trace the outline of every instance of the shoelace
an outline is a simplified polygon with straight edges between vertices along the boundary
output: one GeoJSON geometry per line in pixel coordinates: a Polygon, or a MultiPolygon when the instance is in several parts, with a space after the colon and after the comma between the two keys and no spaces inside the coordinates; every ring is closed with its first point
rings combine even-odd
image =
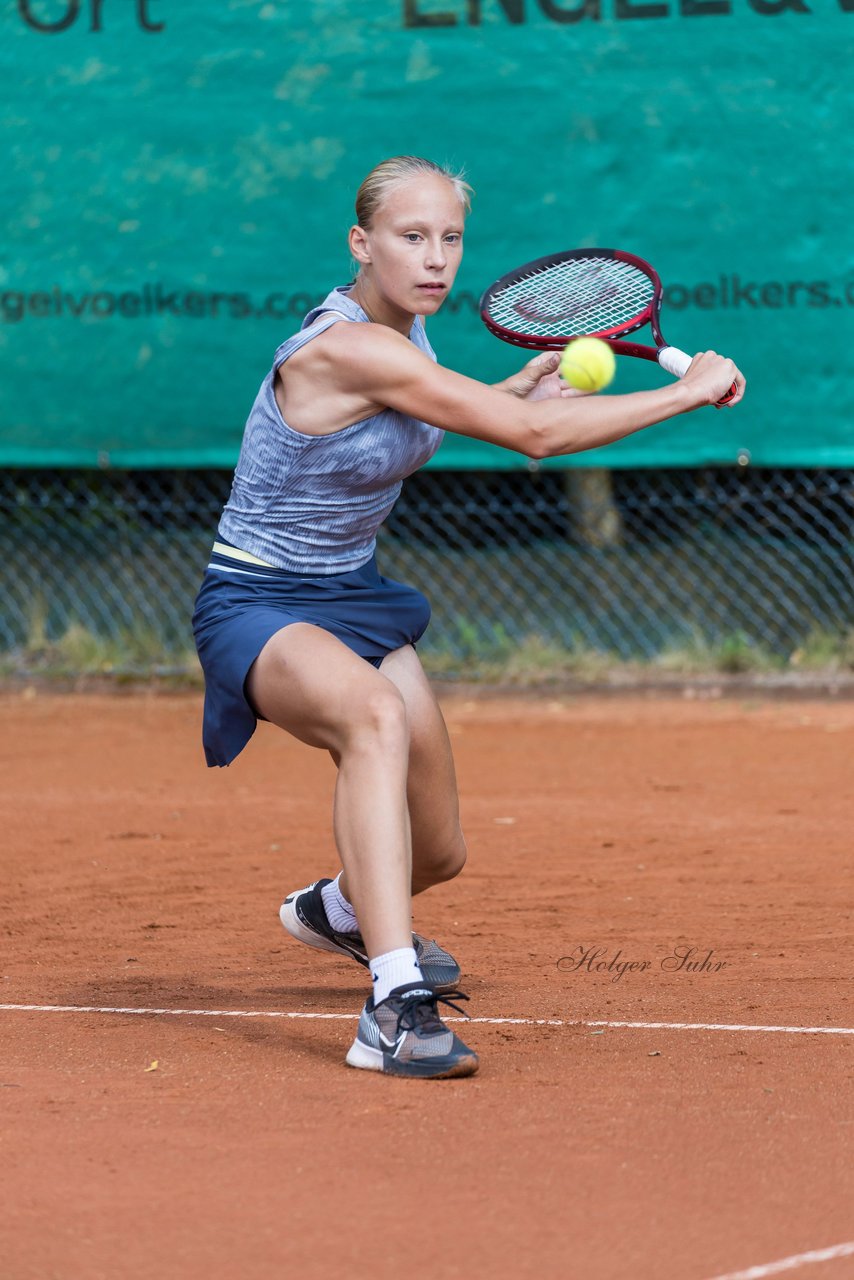
{"type": "Polygon", "coordinates": [[[439,1017],[437,1007],[438,1003],[444,1003],[467,1018],[466,1011],[456,1001],[468,1001],[469,997],[460,991],[453,990],[446,993],[435,993],[431,995],[415,992],[405,998],[397,1020],[397,1031],[411,1031],[420,1028],[429,1030],[434,1022],[440,1029],[443,1025],[439,1017]]]}

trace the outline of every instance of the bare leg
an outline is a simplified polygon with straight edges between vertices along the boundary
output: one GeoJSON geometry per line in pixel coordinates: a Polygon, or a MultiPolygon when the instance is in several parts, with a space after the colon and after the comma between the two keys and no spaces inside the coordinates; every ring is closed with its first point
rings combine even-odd
{"type": "Polygon", "coordinates": [[[410,727],[409,767],[407,789],[412,845],[412,891],[415,895],[434,885],[457,876],[466,862],[466,847],[460,823],[457,781],[449,736],[439,704],[414,649],[408,646],[387,655],[380,672],[396,685],[406,705],[410,727]]]}
{"type": "Polygon", "coordinates": [[[329,750],[338,763],[334,810],[334,830],[347,881],[347,897],[353,904],[370,957],[411,945],[411,900],[412,856],[407,794],[410,725],[406,702],[395,683],[356,655],[325,630],[298,622],[276,633],[264,647],[247,678],[247,692],[258,712],[305,743],[329,750]]]}
{"type": "MultiPolygon", "coordinates": [[[[460,824],[456,776],[448,732],[437,700],[414,649],[407,646],[387,655],[380,670],[398,689],[407,709],[409,724],[409,764],[407,782],[407,798],[411,832],[412,860],[412,895],[418,894],[438,883],[456,877],[466,862],[466,846],[460,824]]],[[[341,893],[351,902],[346,869],[340,880],[341,893]]]]}

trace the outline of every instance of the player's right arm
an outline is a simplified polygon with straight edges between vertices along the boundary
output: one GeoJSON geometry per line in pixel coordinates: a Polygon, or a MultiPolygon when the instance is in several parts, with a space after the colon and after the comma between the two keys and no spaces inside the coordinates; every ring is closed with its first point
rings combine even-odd
{"type": "Polygon", "coordinates": [[[655,390],[618,395],[601,395],[531,401],[509,396],[506,392],[435,364],[402,335],[379,325],[336,325],[325,337],[334,341],[325,344],[337,386],[346,393],[364,397],[366,402],[377,407],[390,407],[448,431],[502,446],[536,459],[587,450],[611,443],[649,426],[720,399],[734,381],[739,385],[735,403],[743,394],[744,379],[731,361],[712,352],[698,354],[684,378],[655,390]]]}

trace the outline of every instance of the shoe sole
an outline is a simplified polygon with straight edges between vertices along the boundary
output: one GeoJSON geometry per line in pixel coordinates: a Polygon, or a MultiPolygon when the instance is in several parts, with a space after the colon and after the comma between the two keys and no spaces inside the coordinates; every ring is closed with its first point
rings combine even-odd
{"type": "Polygon", "coordinates": [[[306,926],[300,918],[293,902],[286,900],[282,905],[279,913],[281,922],[288,933],[296,939],[310,946],[320,950],[354,959],[359,963],[366,967],[366,962],[356,953],[334,943],[306,926]]]}
{"type": "Polygon", "coordinates": [[[365,1044],[357,1038],[346,1055],[346,1062],[350,1067],[375,1071],[399,1077],[426,1078],[438,1079],[468,1076],[474,1074],[478,1068],[478,1057],[473,1053],[451,1059],[436,1058],[401,1062],[385,1057],[382,1051],[365,1044]]]}

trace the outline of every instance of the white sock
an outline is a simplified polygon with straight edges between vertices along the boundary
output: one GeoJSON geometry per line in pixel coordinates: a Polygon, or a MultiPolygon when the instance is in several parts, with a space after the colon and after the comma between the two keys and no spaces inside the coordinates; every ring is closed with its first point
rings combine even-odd
{"type": "Polygon", "coordinates": [[[375,1005],[387,998],[394,988],[407,984],[424,981],[414,949],[410,947],[395,950],[370,960],[370,970],[373,981],[373,996],[375,1005]]]}
{"type": "Polygon", "coordinates": [[[357,933],[359,927],[353,907],[342,894],[339,887],[340,873],[331,882],[323,887],[321,891],[322,900],[329,924],[334,930],[344,933],[357,933]]]}

